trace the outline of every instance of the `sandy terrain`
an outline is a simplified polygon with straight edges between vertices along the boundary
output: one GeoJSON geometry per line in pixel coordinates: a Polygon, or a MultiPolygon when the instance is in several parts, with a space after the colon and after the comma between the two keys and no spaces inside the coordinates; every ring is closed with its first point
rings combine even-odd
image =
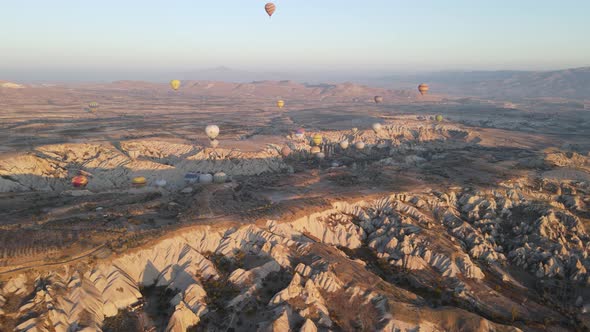
{"type": "Polygon", "coordinates": [[[247,83],[185,82],[180,92],[172,92],[163,84],[124,81],[100,85],[0,86],[0,331],[125,331],[154,329],[160,331],[377,331],[557,331],[590,329],[590,211],[590,113],[575,108],[561,107],[542,100],[528,100],[519,104],[392,91],[349,84],[311,86],[287,81],[247,83]],[[187,182],[186,173],[226,174],[222,182],[208,184],[187,182]],[[209,123],[220,126],[219,146],[212,149],[204,130],[209,123]],[[81,170],[90,179],[86,188],[73,188],[70,181],[81,170]],[[320,159],[310,143],[314,134],[322,134],[320,159]],[[130,183],[133,177],[144,176],[148,183],[139,189],[130,183]],[[95,112],[83,111],[92,100],[101,104],[95,112]],[[293,134],[301,126],[307,131],[303,140],[293,134]],[[385,97],[382,105],[371,102],[375,94],[385,97]],[[279,97],[287,103],[282,111],[274,105],[279,97]],[[292,151],[288,157],[280,153],[286,145],[292,151]],[[434,120],[436,114],[444,115],[442,123],[434,120]]]}

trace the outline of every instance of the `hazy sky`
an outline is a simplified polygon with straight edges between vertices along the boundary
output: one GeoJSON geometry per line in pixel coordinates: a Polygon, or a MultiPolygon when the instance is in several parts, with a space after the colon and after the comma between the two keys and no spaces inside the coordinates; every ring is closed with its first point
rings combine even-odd
{"type": "Polygon", "coordinates": [[[99,0],[0,0],[0,73],[17,73],[73,71],[168,71],[225,66],[236,69],[277,71],[316,70],[376,70],[395,71],[473,69],[550,69],[590,65],[589,19],[590,1],[586,0],[344,0],[276,0],[277,11],[270,20],[263,9],[265,1],[253,0],[99,0]]]}

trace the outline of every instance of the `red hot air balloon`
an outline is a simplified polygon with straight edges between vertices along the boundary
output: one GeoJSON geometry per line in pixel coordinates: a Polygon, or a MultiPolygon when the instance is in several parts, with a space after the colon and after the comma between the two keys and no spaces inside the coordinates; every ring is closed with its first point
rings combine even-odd
{"type": "Polygon", "coordinates": [[[72,178],[72,185],[77,188],[84,187],[87,185],[88,181],[87,177],[83,175],[79,175],[72,178]]]}
{"type": "Polygon", "coordinates": [[[265,5],[265,10],[266,12],[269,16],[270,17],[272,16],[276,9],[276,7],[274,3],[270,2],[265,5]]]}

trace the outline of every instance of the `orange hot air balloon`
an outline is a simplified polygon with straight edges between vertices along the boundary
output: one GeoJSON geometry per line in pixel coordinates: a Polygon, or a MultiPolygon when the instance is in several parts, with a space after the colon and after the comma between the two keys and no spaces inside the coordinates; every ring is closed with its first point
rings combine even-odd
{"type": "Polygon", "coordinates": [[[270,2],[265,5],[265,10],[269,16],[270,17],[272,16],[276,9],[276,7],[274,3],[270,2]]]}
{"type": "Polygon", "coordinates": [[[75,187],[84,187],[87,185],[88,181],[87,177],[82,175],[79,175],[72,178],[72,185],[75,187]]]}
{"type": "Polygon", "coordinates": [[[421,95],[425,95],[429,90],[429,86],[427,84],[423,83],[418,86],[418,89],[421,95]]]}

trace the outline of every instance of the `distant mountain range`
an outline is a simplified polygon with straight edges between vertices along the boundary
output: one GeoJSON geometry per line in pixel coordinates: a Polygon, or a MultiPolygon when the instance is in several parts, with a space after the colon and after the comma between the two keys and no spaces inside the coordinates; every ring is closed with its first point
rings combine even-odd
{"type": "Polygon", "coordinates": [[[508,98],[512,99],[550,97],[574,99],[590,99],[590,67],[550,71],[483,71],[461,72],[441,72],[413,75],[393,75],[374,80],[373,83],[390,88],[403,89],[414,87],[423,82],[429,84],[433,93],[438,93],[465,96],[472,96],[492,98],[508,98]]]}
{"type": "MultiPolygon", "coordinates": [[[[301,87],[286,87],[284,82],[299,83],[310,85],[328,82],[324,87],[351,82],[368,86],[396,90],[403,90],[407,93],[415,94],[419,83],[429,83],[431,94],[494,99],[519,100],[529,98],[556,98],[590,100],[590,67],[548,71],[453,71],[412,74],[398,74],[384,75],[379,72],[341,71],[277,72],[251,71],[235,69],[222,66],[214,68],[165,73],[161,72],[130,73],[122,72],[115,76],[133,79],[137,85],[137,81],[150,82],[167,82],[173,78],[188,81],[210,82],[249,83],[268,81],[282,82],[282,90],[301,87]]],[[[104,72],[104,78],[97,81],[113,81],[107,76],[114,76],[104,72]]],[[[348,85],[347,94],[358,96],[348,85]]],[[[246,91],[254,88],[242,86],[239,90],[246,91]]],[[[61,73],[67,77],[66,73],[61,73]]]]}
{"type": "Polygon", "coordinates": [[[468,71],[438,72],[415,74],[401,74],[378,77],[373,74],[368,75],[332,72],[320,73],[262,73],[237,70],[224,67],[180,73],[179,78],[186,80],[210,80],[230,82],[248,82],[266,80],[271,80],[275,81],[288,79],[297,82],[317,83],[326,82],[343,83],[347,81],[397,90],[409,90],[414,91],[419,83],[429,83],[432,94],[446,94],[458,96],[470,96],[487,98],[514,99],[553,97],[571,99],[590,99],[590,67],[577,68],[551,71],[468,71]]]}
{"type": "MultiPolygon", "coordinates": [[[[201,81],[183,80],[180,92],[184,94],[192,94],[200,96],[216,96],[266,98],[289,98],[332,101],[344,101],[373,102],[374,96],[378,95],[384,97],[388,101],[408,100],[417,96],[417,92],[393,90],[356,84],[348,82],[336,84],[315,84],[301,83],[289,80],[276,81],[270,80],[253,81],[245,83],[221,81],[201,81]]],[[[167,83],[163,89],[161,83],[154,83],[139,81],[117,81],[112,83],[99,85],[104,89],[113,89],[155,91],[168,91],[167,83]]]]}

